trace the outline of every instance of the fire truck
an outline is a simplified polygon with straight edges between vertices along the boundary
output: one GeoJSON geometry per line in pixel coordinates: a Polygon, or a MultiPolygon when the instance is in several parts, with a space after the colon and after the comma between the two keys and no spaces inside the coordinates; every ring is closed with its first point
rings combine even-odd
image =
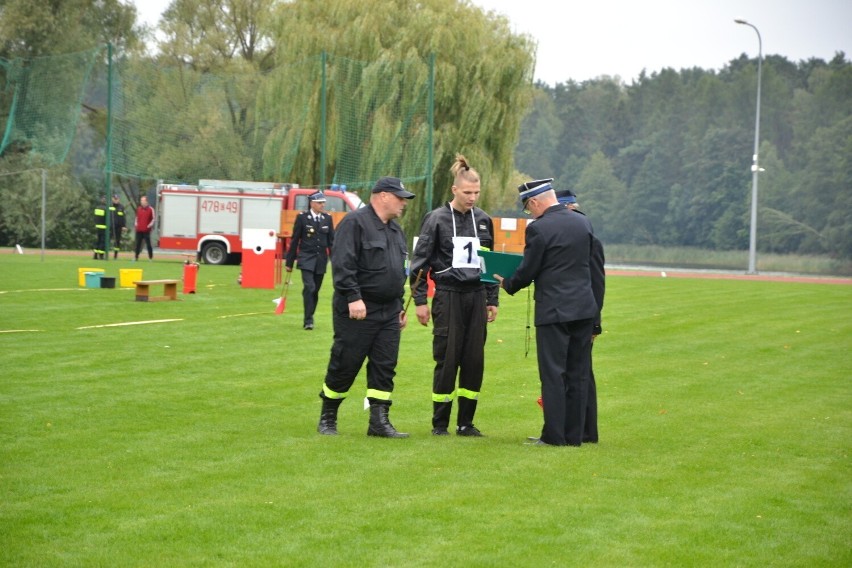
{"type": "MultiPolygon", "coordinates": [[[[273,229],[277,231],[282,252],[288,246],[295,217],[301,211],[308,209],[308,197],[318,190],[310,188],[300,188],[298,184],[286,183],[219,180],[200,180],[198,185],[172,184],[159,183],[157,187],[159,248],[168,250],[195,251],[198,258],[209,264],[224,264],[229,261],[237,262],[243,249],[241,239],[242,229],[273,229]]],[[[331,190],[324,191],[326,198],[325,211],[330,213],[336,225],[346,213],[364,205],[358,196],[334,185],[331,190]]]]}

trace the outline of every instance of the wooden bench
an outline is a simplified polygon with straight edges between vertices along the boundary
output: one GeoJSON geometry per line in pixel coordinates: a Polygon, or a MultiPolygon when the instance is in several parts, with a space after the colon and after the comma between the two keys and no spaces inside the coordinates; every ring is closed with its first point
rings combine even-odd
{"type": "Polygon", "coordinates": [[[163,280],[152,280],[134,281],[135,287],[136,301],[146,302],[161,301],[166,301],[177,300],[177,285],[180,280],[161,279],[163,280]],[[150,286],[162,285],[164,291],[162,296],[150,296],[150,286]]]}

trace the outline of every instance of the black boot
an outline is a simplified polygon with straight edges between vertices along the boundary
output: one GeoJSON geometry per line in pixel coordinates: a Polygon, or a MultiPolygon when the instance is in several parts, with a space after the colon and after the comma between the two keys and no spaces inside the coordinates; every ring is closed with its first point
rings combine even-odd
{"type": "Polygon", "coordinates": [[[473,421],[477,406],[477,400],[463,397],[459,397],[458,401],[457,430],[457,434],[463,436],[469,436],[480,437],[484,435],[473,425],[473,421]]]}
{"type": "Polygon", "coordinates": [[[338,409],[342,400],[331,400],[323,398],[322,401],[322,405],[321,414],[317,429],[320,434],[327,435],[338,435],[337,426],[337,417],[338,409]]]}
{"type": "Polygon", "coordinates": [[[433,402],[432,435],[448,435],[448,427],[453,404],[451,400],[450,402],[433,402]]]}
{"type": "Polygon", "coordinates": [[[388,418],[389,405],[371,403],[370,408],[370,418],[367,436],[373,436],[391,438],[405,438],[409,437],[409,433],[404,433],[398,432],[390,422],[388,418]]]}

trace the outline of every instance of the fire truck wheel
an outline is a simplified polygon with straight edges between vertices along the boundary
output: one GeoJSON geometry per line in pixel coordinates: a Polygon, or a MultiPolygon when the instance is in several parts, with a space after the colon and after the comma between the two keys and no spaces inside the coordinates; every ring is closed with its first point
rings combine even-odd
{"type": "Polygon", "coordinates": [[[221,265],[226,263],[228,257],[225,246],[220,243],[213,242],[215,243],[208,243],[203,247],[201,256],[206,264],[217,265],[221,265]]]}

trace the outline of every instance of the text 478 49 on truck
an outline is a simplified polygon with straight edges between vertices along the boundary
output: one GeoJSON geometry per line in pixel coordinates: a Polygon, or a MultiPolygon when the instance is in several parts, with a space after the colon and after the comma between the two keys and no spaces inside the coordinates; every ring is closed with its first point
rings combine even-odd
{"type": "MultiPolygon", "coordinates": [[[[242,250],[241,236],[243,229],[275,229],[283,240],[283,246],[286,250],[296,213],[308,209],[308,196],[318,190],[310,188],[300,188],[297,184],[222,180],[200,180],[198,185],[168,184],[159,183],[157,188],[158,208],[159,248],[168,250],[195,251],[200,259],[209,264],[224,264],[229,260],[237,262],[242,250]]],[[[335,224],[349,211],[364,205],[355,193],[333,189],[324,192],[327,200],[325,209],[333,216],[335,224]]]]}

